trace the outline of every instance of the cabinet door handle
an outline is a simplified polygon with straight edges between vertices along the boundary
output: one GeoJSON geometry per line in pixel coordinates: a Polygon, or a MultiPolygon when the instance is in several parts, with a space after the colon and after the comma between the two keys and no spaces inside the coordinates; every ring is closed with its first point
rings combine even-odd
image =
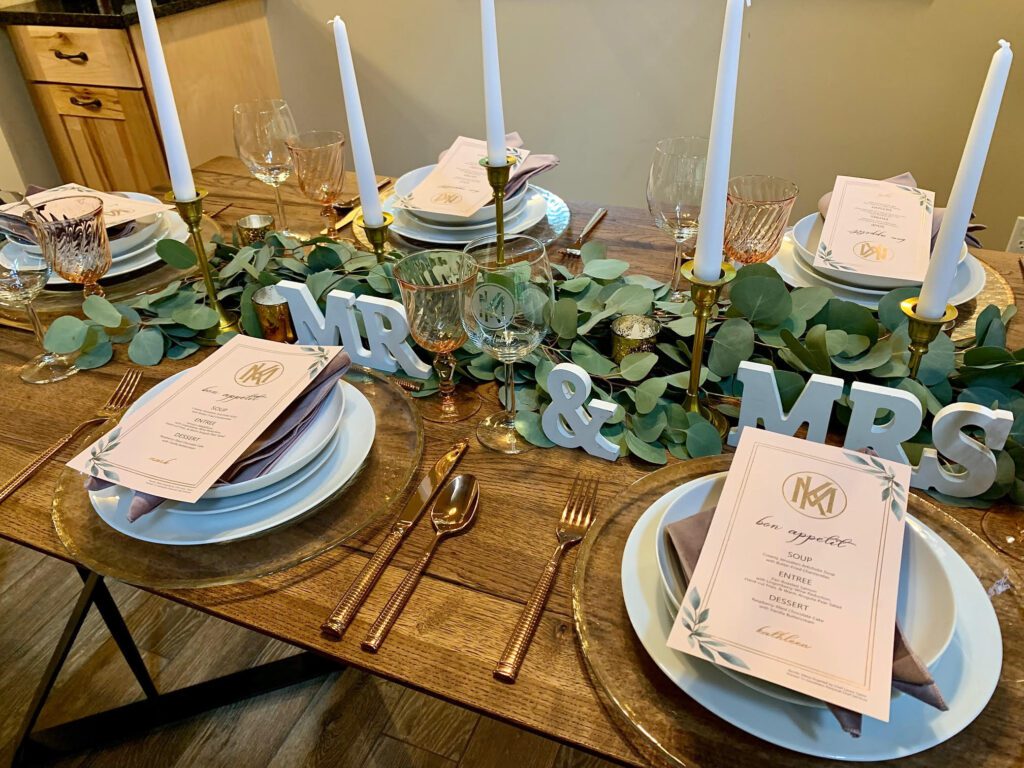
{"type": "Polygon", "coordinates": [[[98,109],[103,107],[102,101],[99,98],[83,99],[76,96],[71,96],[69,100],[71,104],[77,107],[88,108],[94,108],[98,109]]]}
{"type": "Polygon", "coordinates": [[[87,53],[83,51],[81,51],[75,54],[68,54],[56,49],[54,52],[55,57],[60,60],[78,60],[84,63],[88,61],[89,57],[87,53]]]}

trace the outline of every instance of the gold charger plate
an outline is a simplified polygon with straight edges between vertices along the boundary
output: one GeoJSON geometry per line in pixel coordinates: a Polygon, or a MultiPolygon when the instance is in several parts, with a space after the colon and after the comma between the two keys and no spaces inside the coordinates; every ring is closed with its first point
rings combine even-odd
{"type": "MultiPolygon", "coordinates": [[[[347,373],[345,379],[363,393],[371,403],[376,419],[376,436],[368,456],[357,477],[322,504],[294,520],[250,538],[219,544],[191,546],[171,546],[140,541],[113,530],[94,512],[80,474],[66,467],[58,480],[51,514],[58,536],[74,558],[91,570],[138,586],[165,589],[208,587],[247,581],[286,569],[319,555],[336,546],[389,511],[405,497],[424,451],[423,423],[409,396],[379,375],[361,371],[347,373]]],[[[88,439],[96,440],[99,430],[88,439]]]]}
{"type": "MultiPolygon", "coordinates": [[[[629,743],[651,764],[676,768],[732,768],[759,765],[787,768],[814,766],[849,766],[853,763],[809,757],[765,742],[720,719],[677,688],[649,657],[634,632],[622,597],[621,568],[624,543],[640,516],[661,496],[682,484],[729,468],[730,456],[685,461],[659,470],[634,483],[615,505],[603,512],[580,546],[573,582],[573,608],[575,625],[588,673],[604,706],[629,743]]],[[[1024,759],[1024,742],[1019,738],[1024,722],[1024,618],[1017,586],[1020,582],[1007,560],[962,524],[922,498],[912,494],[909,511],[943,538],[968,564],[986,588],[1006,578],[1011,589],[991,597],[1003,636],[1003,664],[1000,682],[986,708],[971,725],[954,738],[918,754],[874,765],[890,765],[902,768],[928,768],[941,765],[968,765],[1002,768],[1019,767],[1024,759]]]]}

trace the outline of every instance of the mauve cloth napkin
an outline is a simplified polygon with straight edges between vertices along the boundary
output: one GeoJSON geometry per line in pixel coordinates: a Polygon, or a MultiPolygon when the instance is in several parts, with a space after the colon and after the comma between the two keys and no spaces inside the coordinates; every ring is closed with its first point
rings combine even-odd
{"type": "MultiPolygon", "coordinates": [[[[948,709],[946,702],[926,667],[908,646],[898,623],[895,629],[892,687],[943,711],[948,709]]],[[[666,530],[678,556],[687,580],[691,577],[705,540],[715,511],[709,510],[666,526],[666,530]]],[[[829,708],[845,732],[854,737],[861,736],[862,714],[829,704],[829,708]]]]}
{"type": "MultiPolygon", "coordinates": [[[[219,478],[217,485],[253,479],[267,473],[309,427],[335,385],[348,369],[351,363],[350,357],[343,349],[274,421],[219,478]]],[[[128,521],[132,522],[152,511],[166,499],[142,492],[135,492],[127,516],[128,521]]],[[[112,483],[90,476],[87,482],[88,490],[99,490],[109,487],[112,483]]]]}
{"type": "MultiPolygon", "coordinates": [[[[531,153],[522,164],[520,169],[511,179],[506,188],[506,198],[511,197],[519,191],[533,178],[558,166],[560,161],[556,155],[548,154],[531,153]]],[[[522,138],[516,131],[506,135],[506,143],[509,148],[521,148],[524,143],[522,138]]],[[[447,153],[447,149],[439,155],[439,162],[447,153]]]]}
{"type": "MultiPolygon", "coordinates": [[[[905,172],[899,175],[885,179],[885,181],[904,186],[917,187],[917,183],[913,175],[909,172],[905,172]]],[[[946,209],[935,207],[932,222],[932,245],[934,245],[946,209]]],[[[980,242],[973,234],[987,228],[983,225],[969,225],[967,232],[966,241],[969,246],[978,248],[982,247],[980,242]]],[[[826,215],[833,192],[828,192],[819,199],[818,206],[819,212],[824,219],[826,215]]]]}

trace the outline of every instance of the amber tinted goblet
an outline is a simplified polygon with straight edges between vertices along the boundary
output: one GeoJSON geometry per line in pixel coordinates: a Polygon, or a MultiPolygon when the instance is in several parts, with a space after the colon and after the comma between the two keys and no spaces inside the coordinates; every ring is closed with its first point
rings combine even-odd
{"type": "Polygon", "coordinates": [[[39,233],[44,258],[55,272],[70,282],[83,285],[84,296],[96,295],[103,296],[103,291],[97,282],[110,268],[112,258],[103,215],[103,203],[99,198],[88,196],[65,196],[51,199],[33,206],[26,214],[39,233]]]}
{"type": "Polygon", "coordinates": [[[796,184],[781,178],[755,175],[731,178],[728,185],[726,222],[724,240],[725,254],[736,267],[768,261],[779,251],[784,233],[799,190],[796,184]]]}
{"type": "Polygon", "coordinates": [[[321,215],[325,220],[326,230],[322,233],[333,237],[333,225],[336,220],[333,204],[340,198],[343,190],[345,163],[344,152],[345,140],[343,135],[336,131],[308,131],[289,138],[287,143],[294,162],[295,174],[301,190],[305,196],[321,206],[321,215]]]}
{"type": "Polygon", "coordinates": [[[434,366],[439,382],[440,398],[421,401],[423,419],[436,422],[454,422],[463,420],[476,413],[480,406],[478,397],[467,389],[455,387],[453,380],[456,364],[453,352],[467,342],[468,336],[462,320],[463,308],[476,282],[477,270],[471,259],[460,252],[447,250],[429,250],[410,255],[393,266],[393,275],[400,289],[412,337],[423,348],[435,353],[434,366]]]}

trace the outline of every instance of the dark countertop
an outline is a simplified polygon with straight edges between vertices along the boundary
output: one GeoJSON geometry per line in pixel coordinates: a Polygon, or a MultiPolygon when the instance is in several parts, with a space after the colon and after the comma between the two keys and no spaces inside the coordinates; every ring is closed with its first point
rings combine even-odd
{"type": "MultiPolygon", "coordinates": [[[[0,9],[0,26],[15,25],[29,25],[107,28],[125,28],[137,23],[135,0],[32,0],[0,9]]],[[[213,4],[222,0],[153,0],[156,16],[161,17],[213,4]]]]}

